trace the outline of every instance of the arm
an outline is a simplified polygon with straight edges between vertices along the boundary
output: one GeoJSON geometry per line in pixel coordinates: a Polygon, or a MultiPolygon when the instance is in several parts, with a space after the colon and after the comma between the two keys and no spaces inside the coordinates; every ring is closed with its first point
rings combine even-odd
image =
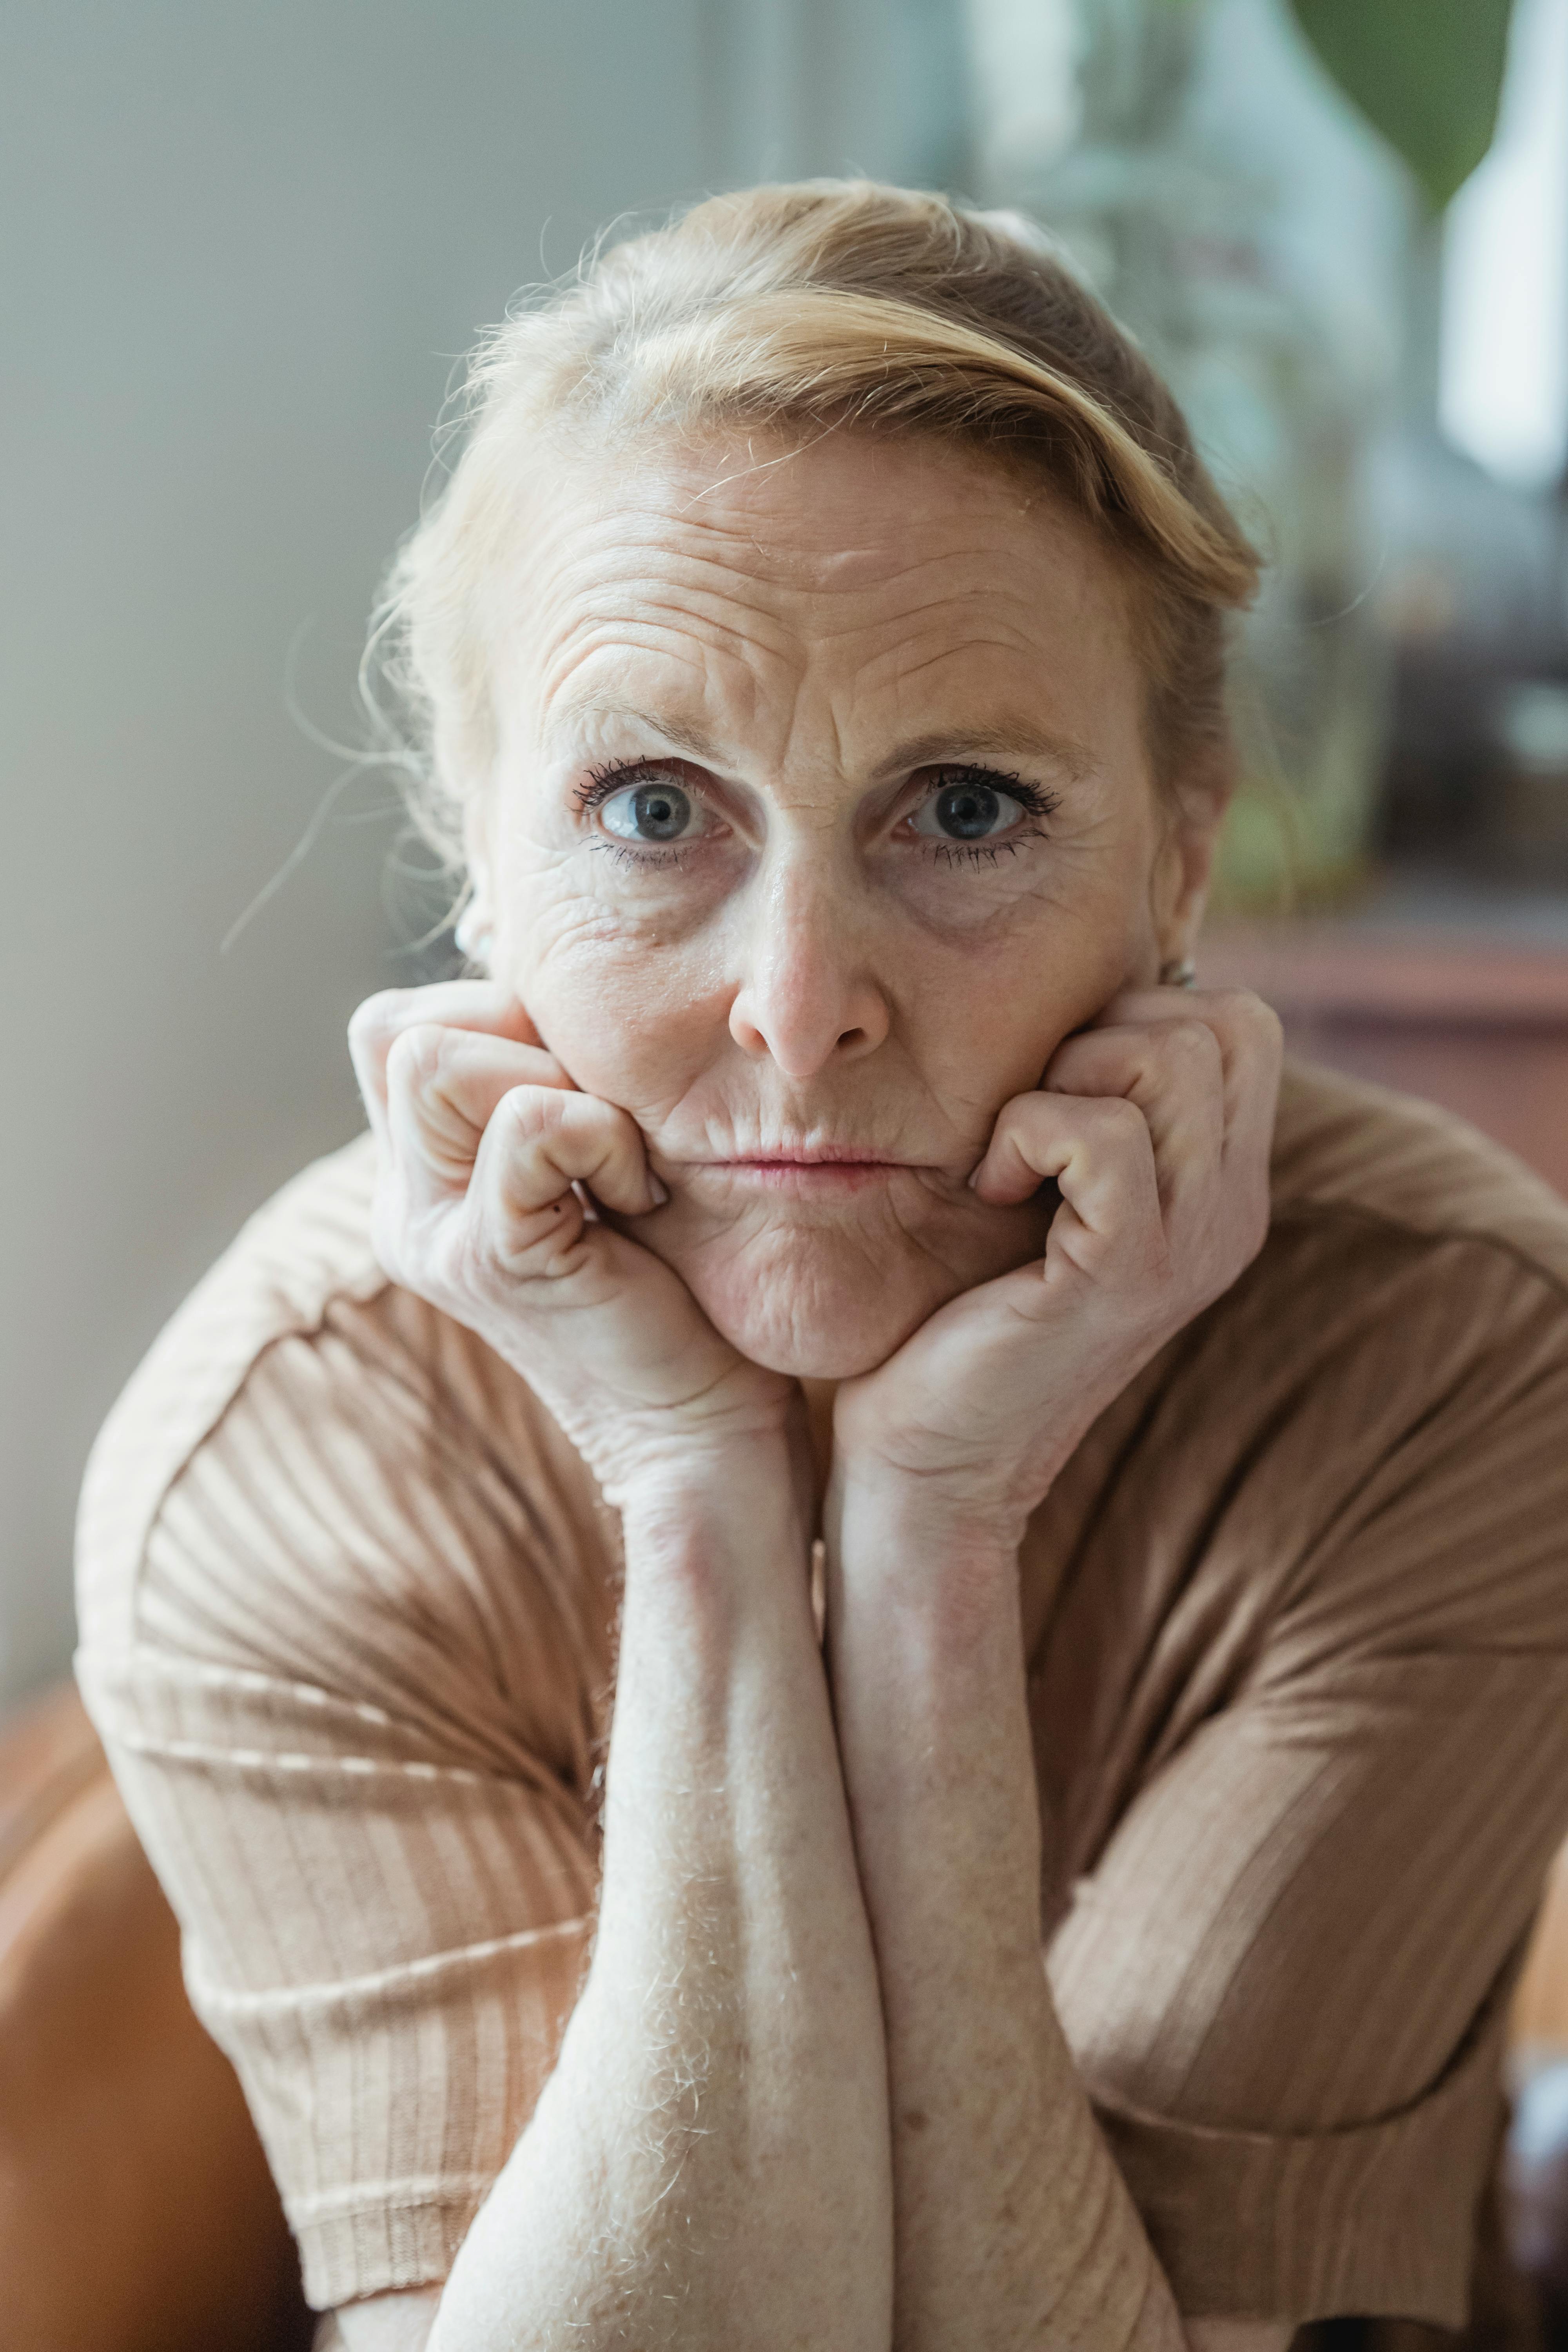
{"type": "MultiPolygon", "coordinates": [[[[1094,2119],[1051,2000],[1039,1943],[1040,1836],[1026,1712],[1014,1548],[964,1525],[934,1523],[927,1503],[847,1494],[835,1590],[834,1670],[840,1729],[868,1905],[875,1930],[889,2042],[898,2218],[898,2352],[1029,2352],[1056,2344],[1180,2347],[1184,2326],[1127,2189],[1094,2119]]],[[[1217,2320],[1186,2325],[1195,2352],[1283,2352],[1289,2326],[1217,2320]]]]}
{"type": "Polygon", "coordinates": [[[1175,2308],[1123,2183],[1094,2121],[1050,2000],[1040,1946],[1040,1853],[1017,1604],[1016,1548],[957,1519],[934,1522],[925,1498],[848,1488],[838,1520],[833,1657],[840,1733],[887,2017],[898,2215],[898,2352],[1021,2352],[1057,2344],[1172,2347],[1181,2341],[1175,2308]]]}
{"type": "MultiPolygon", "coordinates": [[[[1026,1520],[1090,1422],[1166,1338],[1227,1285],[1262,1240],[1278,1040],[1269,1017],[1221,1002],[1213,1031],[1190,1018],[1192,1004],[1142,998],[1110,1012],[1112,1026],[1068,1044],[1038,1093],[1005,1111],[978,1181],[987,1197],[1021,1199],[1051,1176],[1063,1194],[1045,1262],[952,1303],[876,1374],[839,1392],[830,1524],[829,1638],[840,1744],[882,1989],[890,2073],[896,2211],[897,2352],[1029,2352],[1051,2345],[1179,2347],[1184,2325],[1079,2083],[1050,1998],[1039,1944],[1039,1840],[1017,1599],[1016,1551],[1026,1520]]],[[[1216,2322],[1191,2340],[1272,2347],[1289,2330],[1216,2322]]]]}
{"type": "Polygon", "coordinates": [[[538,2110],[461,2250],[435,2320],[431,2352],[555,2345],[798,2345],[881,2352],[889,2334],[890,2226],[884,2063],[876,1987],[804,1570],[805,1542],[781,1448],[777,1459],[729,1460],[723,1495],[677,1484],[627,1509],[625,1620],[606,1792],[604,1886],[594,1963],[538,2110]]]}
{"type": "Polygon", "coordinates": [[[875,1973],[809,1598],[803,1445],[793,1387],[747,1367],[717,1339],[668,1270],[607,1225],[585,1220],[575,1181],[629,1217],[655,1205],[636,1129],[623,1115],[569,1090],[497,991],[463,988],[434,1009],[431,992],[378,1002],[355,1045],[387,1171],[377,1210],[378,1247],[398,1277],[462,1317],[527,1372],[623,1511],[626,1570],[621,1651],[608,1764],[600,1919],[589,1976],[539,2106],[464,2243],[438,2304],[395,2297],[341,2317],[350,2349],[427,2338],[435,2352],[520,2352],[527,2346],[816,2347],[883,2352],[890,2331],[891,2225],[885,2056],[875,1973]],[[429,1027],[431,1008],[466,1025],[429,1027]]]}

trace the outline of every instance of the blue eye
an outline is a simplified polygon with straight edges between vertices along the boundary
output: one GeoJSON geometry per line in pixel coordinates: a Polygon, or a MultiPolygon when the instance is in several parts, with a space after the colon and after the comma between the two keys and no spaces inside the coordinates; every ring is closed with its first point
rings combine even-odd
{"type": "Polygon", "coordinates": [[[976,778],[946,784],[914,810],[910,821],[913,831],[922,836],[968,844],[994,838],[1013,831],[1026,812],[1012,795],[976,778]]]}
{"type": "Polygon", "coordinates": [[[662,779],[637,783],[612,795],[603,803],[599,818],[605,830],[617,839],[650,845],[671,844],[687,837],[693,829],[696,812],[689,795],[677,783],[662,779]]]}

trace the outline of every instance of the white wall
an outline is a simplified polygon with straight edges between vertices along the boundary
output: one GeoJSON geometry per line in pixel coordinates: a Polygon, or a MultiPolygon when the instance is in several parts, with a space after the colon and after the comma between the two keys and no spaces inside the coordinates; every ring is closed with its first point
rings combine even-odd
{"type": "Polygon", "coordinates": [[[195,0],[8,0],[0,34],[0,317],[6,419],[0,592],[4,1044],[0,1047],[0,1698],[58,1671],[69,1652],[69,1528],[82,1459],[94,1428],[157,1327],[249,1210],[293,1170],[359,1125],[341,1031],[359,996],[407,972],[381,900],[386,825],[336,824],[225,956],[224,933],[291,849],[336,772],[289,719],[283,683],[290,642],[307,623],[297,690],[318,724],[346,729],[360,628],[382,561],[412,516],[450,364],[520,282],[564,267],[605,216],[738,179],[848,166],[911,178],[939,170],[961,100],[948,0],[262,0],[217,7],[195,0]]]}

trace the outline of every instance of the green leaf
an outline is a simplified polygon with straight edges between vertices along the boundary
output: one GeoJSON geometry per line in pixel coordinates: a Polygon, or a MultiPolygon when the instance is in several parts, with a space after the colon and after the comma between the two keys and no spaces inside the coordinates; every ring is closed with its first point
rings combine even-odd
{"type": "Polygon", "coordinates": [[[1504,68],[1511,0],[1290,0],[1300,28],[1336,82],[1409,165],[1434,212],[1441,210],[1487,152],[1494,131],[1504,68]]]}

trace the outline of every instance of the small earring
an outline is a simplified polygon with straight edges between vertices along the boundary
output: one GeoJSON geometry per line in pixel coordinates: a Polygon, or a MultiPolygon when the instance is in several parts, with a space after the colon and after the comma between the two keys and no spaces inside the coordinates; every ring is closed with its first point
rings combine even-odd
{"type": "Polygon", "coordinates": [[[481,962],[488,960],[493,938],[492,926],[479,919],[476,901],[470,901],[463,909],[453,928],[454,942],[458,951],[469,961],[481,962]]]}
{"type": "Polygon", "coordinates": [[[1168,961],[1162,964],[1159,974],[1159,985],[1190,990],[1196,984],[1196,962],[1189,956],[1168,961]]]}

